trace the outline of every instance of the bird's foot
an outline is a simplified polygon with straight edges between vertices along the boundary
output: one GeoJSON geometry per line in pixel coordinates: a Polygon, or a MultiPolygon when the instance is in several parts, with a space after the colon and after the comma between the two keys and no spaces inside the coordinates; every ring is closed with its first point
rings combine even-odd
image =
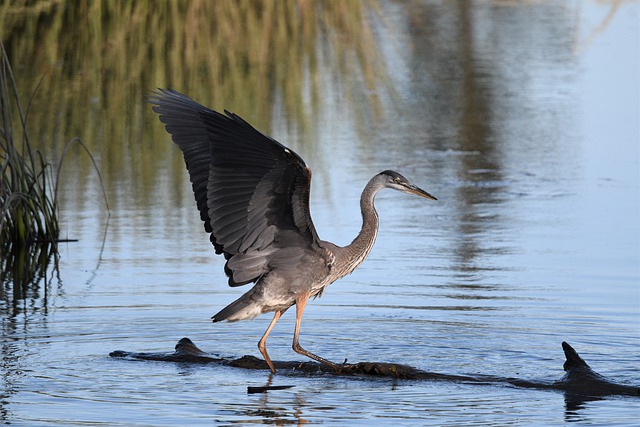
{"type": "Polygon", "coordinates": [[[346,357],[343,363],[339,364],[330,362],[328,365],[332,367],[337,375],[341,375],[348,374],[353,372],[353,370],[357,365],[353,364],[349,364],[347,359],[346,357]]]}

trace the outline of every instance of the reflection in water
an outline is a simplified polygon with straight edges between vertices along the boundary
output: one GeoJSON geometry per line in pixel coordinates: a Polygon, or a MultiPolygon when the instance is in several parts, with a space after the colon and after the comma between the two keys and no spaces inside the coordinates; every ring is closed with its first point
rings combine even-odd
{"type": "Polygon", "coordinates": [[[462,163],[459,170],[461,182],[471,182],[471,185],[464,185],[458,189],[459,195],[455,198],[460,202],[457,207],[459,214],[459,235],[458,248],[454,249],[457,258],[455,270],[461,272],[465,280],[475,280],[467,275],[471,271],[475,272],[479,265],[478,258],[486,249],[486,245],[482,241],[488,218],[493,225],[501,223],[498,214],[487,218],[478,211],[484,203],[499,204],[498,195],[502,188],[497,186],[477,186],[472,183],[502,182],[499,162],[501,158],[495,154],[499,147],[500,141],[495,138],[491,127],[496,124],[490,112],[493,108],[491,82],[483,68],[483,64],[476,58],[477,48],[474,44],[475,40],[473,36],[476,31],[470,16],[472,11],[461,2],[457,2],[458,8],[459,24],[452,27],[459,32],[453,36],[460,42],[459,53],[456,57],[460,58],[461,84],[461,113],[457,127],[459,145],[456,149],[466,152],[479,152],[477,156],[461,156],[462,163]]]}
{"type": "MultiPolygon", "coordinates": [[[[250,2],[239,6],[234,0],[212,2],[165,1],[157,4],[122,1],[107,2],[37,3],[30,7],[16,4],[0,8],[0,36],[16,69],[21,93],[30,95],[43,79],[29,110],[36,143],[58,153],[71,137],[79,136],[100,161],[102,171],[116,209],[126,204],[130,197],[147,206],[154,201],[149,197],[166,168],[167,155],[173,154],[171,180],[176,183],[182,175],[182,166],[168,144],[156,143],[167,139],[161,127],[157,126],[144,99],[155,87],[171,87],[190,94],[204,104],[236,111],[268,134],[275,114],[285,114],[297,128],[305,129],[313,118],[324,92],[322,74],[330,67],[337,76],[342,75],[346,90],[362,92],[364,88],[377,86],[385,70],[376,58],[374,39],[366,20],[367,13],[360,2],[250,2]]],[[[86,162],[79,162],[73,170],[64,171],[67,181],[78,185],[77,200],[68,202],[81,209],[87,206],[83,194],[93,191],[86,178],[91,172],[86,162]]]]}
{"type": "Polygon", "coordinates": [[[443,152],[462,154],[453,161],[431,163],[434,168],[453,168],[453,170],[437,170],[430,174],[430,181],[446,180],[458,193],[450,197],[455,219],[450,225],[458,231],[451,250],[450,262],[456,281],[476,282],[486,278],[485,273],[499,267],[491,265],[488,259],[496,255],[507,255],[514,249],[501,240],[502,231],[517,219],[501,204],[510,202],[508,192],[525,192],[514,179],[520,171],[537,173],[536,164],[553,157],[555,162],[562,159],[566,147],[546,144],[560,142],[557,135],[550,136],[544,129],[532,128],[531,115],[536,114],[549,123],[548,132],[557,132],[563,124],[551,125],[552,120],[564,119],[572,110],[566,99],[547,102],[543,111],[527,111],[536,94],[526,87],[533,83],[532,69],[539,71],[535,77],[543,84],[554,81],[554,68],[559,69],[571,59],[571,31],[559,32],[552,29],[565,27],[570,11],[561,3],[527,4],[515,8],[495,1],[470,6],[466,1],[444,3],[430,2],[407,5],[408,29],[414,46],[428,46],[414,52],[410,69],[419,70],[419,94],[415,106],[424,113],[413,132],[429,135],[429,146],[443,152]],[[524,153],[515,159],[513,153],[524,153]],[[542,18],[532,21],[533,16],[542,18]]]}
{"type": "MultiPolygon", "coordinates": [[[[270,403],[270,393],[266,392],[261,395],[256,405],[260,409],[248,409],[242,412],[249,418],[238,421],[241,423],[245,423],[257,417],[261,419],[263,424],[280,426],[283,425],[293,425],[302,426],[310,423],[310,421],[305,419],[303,414],[304,410],[309,404],[302,393],[294,393],[294,401],[285,405],[281,403],[270,403]]],[[[273,374],[270,374],[266,386],[272,385],[273,374]]]]}
{"type": "Polygon", "coordinates": [[[49,289],[52,278],[59,278],[58,264],[59,256],[52,244],[32,244],[13,248],[10,254],[0,260],[0,313],[12,316],[28,312],[28,308],[42,310],[46,315],[49,289]]]}
{"type": "Polygon", "coordinates": [[[589,422],[588,418],[580,412],[586,408],[588,403],[593,402],[601,401],[603,397],[598,397],[596,396],[592,397],[566,392],[565,395],[565,421],[570,422],[589,422]]]}

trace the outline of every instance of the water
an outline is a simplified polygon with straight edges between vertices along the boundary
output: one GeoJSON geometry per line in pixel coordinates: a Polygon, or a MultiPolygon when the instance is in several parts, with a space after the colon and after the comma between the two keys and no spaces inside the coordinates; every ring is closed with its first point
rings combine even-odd
{"type": "MultiPolygon", "coordinates": [[[[313,169],[312,212],[321,238],[347,245],[359,229],[359,192],[373,173],[393,167],[439,198],[435,202],[386,191],[377,198],[382,228],[368,261],[307,306],[302,326],[301,345],[334,361],[394,361],[430,371],[457,374],[488,374],[553,382],[563,376],[561,341],[568,340],[595,370],[622,383],[640,384],[640,242],[638,2],[582,2],[500,3],[381,2],[378,14],[368,15],[393,91],[342,83],[329,62],[316,76],[324,90],[320,100],[309,101],[314,120],[297,119],[282,99],[269,118],[234,110],[298,152],[313,169]]],[[[106,148],[84,135],[98,153],[113,210],[108,223],[91,169],[65,171],[62,217],[65,234],[80,241],[62,246],[60,277],[38,285],[37,295],[2,306],[2,377],[0,420],[26,426],[117,426],[289,424],[360,425],[554,425],[575,422],[594,425],[637,425],[640,409],[639,399],[615,397],[572,404],[562,393],[465,384],[301,376],[247,372],[235,368],[110,359],[113,350],[170,352],[178,339],[187,336],[206,351],[229,357],[258,353],[256,345],[271,317],[231,324],[211,324],[208,318],[244,291],[227,287],[221,266],[201,228],[181,161],[154,117],[146,112],[139,150],[127,130],[106,148]],[[260,395],[247,395],[246,387],[268,384],[295,387],[260,395]]],[[[290,349],[294,316],[287,312],[270,337],[269,350],[273,360],[302,360],[290,349]]],[[[206,90],[187,85],[179,89],[202,99],[206,90]]],[[[140,93],[166,83],[153,80],[140,93]]]]}

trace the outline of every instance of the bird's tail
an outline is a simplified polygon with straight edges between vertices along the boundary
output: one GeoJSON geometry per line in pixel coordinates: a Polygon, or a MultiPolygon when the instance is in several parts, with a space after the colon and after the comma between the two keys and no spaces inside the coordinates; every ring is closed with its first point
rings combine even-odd
{"type": "Polygon", "coordinates": [[[225,321],[236,321],[255,318],[263,312],[262,307],[259,303],[259,299],[256,294],[256,290],[254,287],[212,317],[213,322],[225,321]]]}

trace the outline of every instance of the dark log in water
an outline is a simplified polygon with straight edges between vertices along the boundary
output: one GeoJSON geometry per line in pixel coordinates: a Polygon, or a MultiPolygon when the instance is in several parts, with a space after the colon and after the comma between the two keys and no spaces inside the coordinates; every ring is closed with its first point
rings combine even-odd
{"type": "MultiPolygon", "coordinates": [[[[311,361],[297,362],[275,361],[274,365],[279,372],[288,374],[303,373],[307,374],[320,373],[343,376],[361,375],[411,380],[446,381],[474,384],[502,384],[516,387],[564,391],[573,395],[597,397],[613,395],[640,396],[640,387],[616,383],[593,371],[588,365],[568,343],[562,342],[566,360],[563,367],[566,373],[560,380],[553,382],[484,375],[467,375],[447,374],[424,371],[410,366],[392,363],[374,362],[362,362],[354,364],[343,364],[339,370],[311,361]]],[[[139,353],[120,351],[111,352],[110,356],[130,359],[202,364],[214,363],[246,369],[263,370],[269,369],[265,361],[252,356],[244,356],[237,359],[221,358],[202,351],[188,338],[183,338],[176,344],[174,353],[139,353]]],[[[250,387],[248,391],[253,392],[290,388],[292,386],[268,386],[264,387],[250,387]]]]}

